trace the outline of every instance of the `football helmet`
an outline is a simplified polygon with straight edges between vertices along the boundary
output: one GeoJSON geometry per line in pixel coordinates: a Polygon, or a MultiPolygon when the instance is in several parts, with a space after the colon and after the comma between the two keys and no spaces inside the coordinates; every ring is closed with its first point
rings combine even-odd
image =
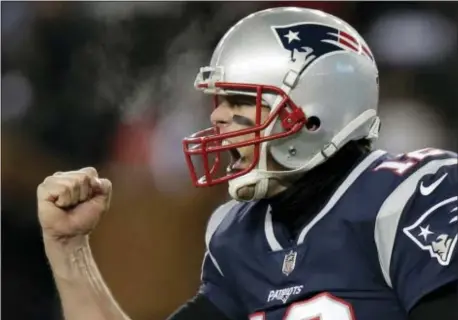
{"type": "Polygon", "coordinates": [[[254,127],[222,134],[216,126],[195,133],[183,139],[183,148],[193,182],[198,187],[214,185],[229,180],[229,194],[237,200],[237,192],[242,186],[255,185],[254,199],[260,199],[266,196],[269,178],[281,179],[299,175],[324,162],[349,141],[353,140],[377,138],[380,122],[377,113],[379,87],[378,82],[378,70],[370,49],[358,32],[343,20],[318,10],[292,7],[283,7],[264,10],[252,14],[239,21],[221,39],[214,52],[209,66],[201,68],[195,81],[195,88],[208,95],[248,95],[256,98],[256,122],[254,127]],[[218,173],[222,163],[221,152],[254,144],[254,159],[250,166],[240,171],[218,173]],[[286,170],[280,171],[267,171],[267,153],[286,170]],[[227,139],[250,134],[253,138],[240,143],[227,143],[227,139]],[[262,105],[270,107],[269,119],[261,123],[261,109],[262,105]],[[203,167],[203,174],[198,176],[198,165],[203,167]]]}

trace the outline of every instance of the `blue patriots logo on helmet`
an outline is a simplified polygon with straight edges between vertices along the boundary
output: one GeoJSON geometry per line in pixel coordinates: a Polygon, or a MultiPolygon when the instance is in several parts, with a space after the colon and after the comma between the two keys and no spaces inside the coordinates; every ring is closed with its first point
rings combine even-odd
{"type": "Polygon", "coordinates": [[[458,197],[452,197],[434,206],[427,211],[415,222],[410,226],[404,228],[403,231],[413,242],[423,250],[428,251],[432,258],[436,258],[439,263],[444,266],[449,264],[458,240],[458,208],[457,203],[458,197]]]}
{"type": "Polygon", "coordinates": [[[329,53],[340,51],[349,51],[365,55],[373,60],[372,54],[368,48],[360,43],[357,39],[348,33],[330,26],[318,24],[306,23],[300,23],[298,24],[283,26],[273,26],[272,29],[277,37],[283,48],[290,52],[290,58],[294,63],[299,56],[304,56],[307,61],[301,72],[313,61],[329,53]]]}

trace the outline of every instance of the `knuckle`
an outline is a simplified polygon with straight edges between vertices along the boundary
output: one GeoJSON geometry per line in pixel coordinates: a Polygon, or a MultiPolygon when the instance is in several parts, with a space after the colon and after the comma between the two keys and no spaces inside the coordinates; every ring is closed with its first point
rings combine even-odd
{"type": "Polygon", "coordinates": [[[98,176],[98,174],[97,170],[93,167],[86,167],[80,170],[81,171],[87,174],[92,177],[94,177],[98,176]]]}
{"type": "Polygon", "coordinates": [[[112,187],[112,182],[110,180],[106,179],[105,180],[107,187],[111,189],[112,187]]]}
{"type": "Polygon", "coordinates": [[[80,184],[79,180],[74,178],[74,179],[69,180],[67,185],[68,187],[69,192],[74,192],[80,188],[80,184]]]}
{"type": "Polygon", "coordinates": [[[49,176],[45,178],[41,185],[44,186],[51,184],[54,179],[54,176],[49,176]]]}
{"type": "Polygon", "coordinates": [[[88,174],[83,174],[79,176],[79,180],[80,184],[85,185],[87,185],[89,182],[91,178],[88,174]]]}
{"type": "Polygon", "coordinates": [[[59,176],[50,176],[45,179],[43,183],[44,187],[53,188],[58,188],[62,190],[64,189],[68,189],[73,188],[76,183],[75,178],[74,180],[71,176],[61,175],[59,176]]]}
{"type": "Polygon", "coordinates": [[[72,190],[73,185],[62,184],[60,187],[60,193],[63,195],[70,195],[72,190]]]}

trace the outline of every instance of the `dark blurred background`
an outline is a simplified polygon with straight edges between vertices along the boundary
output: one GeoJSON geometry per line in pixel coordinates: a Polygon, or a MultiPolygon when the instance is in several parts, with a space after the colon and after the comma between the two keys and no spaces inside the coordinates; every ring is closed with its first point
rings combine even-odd
{"type": "Polygon", "coordinates": [[[209,112],[200,93],[192,88],[199,67],[207,65],[212,50],[225,31],[239,19],[252,12],[273,6],[294,5],[323,9],[350,22],[365,36],[375,55],[380,69],[382,133],[378,146],[394,153],[430,146],[457,150],[458,62],[457,38],[458,4],[442,2],[154,2],[3,2],[1,6],[1,63],[2,227],[2,320],[59,319],[59,306],[49,269],[44,256],[36,215],[35,190],[44,177],[55,172],[93,165],[114,182],[113,207],[92,237],[93,251],[104,277],[121,305],[134,320],[162,319],[195,292],[198,286],[204,246],[203,238],[206,221],[213,209],[227,197],[225,186],[212,189],[197,190],[191,186],[181,149],[181,137],[208,125],[209,112]]]}

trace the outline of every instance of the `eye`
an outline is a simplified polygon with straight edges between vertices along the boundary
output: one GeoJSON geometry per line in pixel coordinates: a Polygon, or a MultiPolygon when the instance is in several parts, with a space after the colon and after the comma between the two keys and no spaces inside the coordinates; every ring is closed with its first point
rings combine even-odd
{"type": "Polygon", "coordinates": [[[238,124],[244,126],[248,126],[248,127],[252,126],[256,125],[255,124],[252,119],[239,115],[233,115],[233,121],[238,124]]]}

